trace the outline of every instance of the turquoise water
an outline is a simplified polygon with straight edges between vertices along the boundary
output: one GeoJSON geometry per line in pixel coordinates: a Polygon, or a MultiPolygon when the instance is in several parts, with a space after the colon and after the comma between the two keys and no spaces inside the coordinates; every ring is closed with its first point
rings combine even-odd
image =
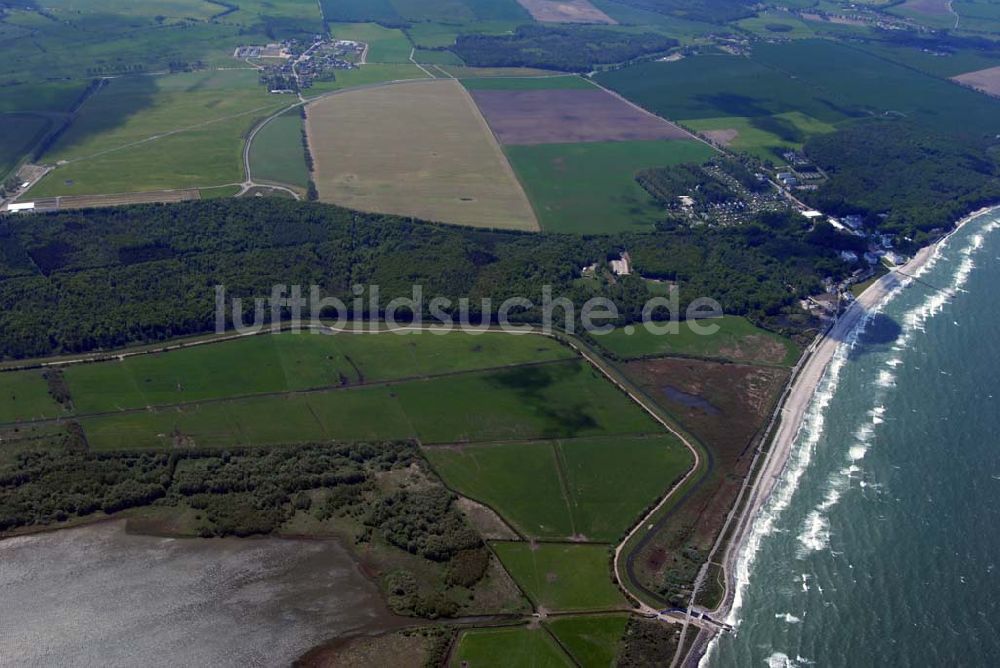
{"type": "Polygon", "coordinates": [[[952,236],[915,282],[893,294],[839,352],[815,396],[782,481],[762,514],[740,563],[738,605],[730,621],[738,621],[738,630],[719,639],[704,662],[711,666],[911,666],[1000,665],[1000,390],[1000,310],[995,291],[1000,284],[1000,208],[976,218],[952,236]]]}

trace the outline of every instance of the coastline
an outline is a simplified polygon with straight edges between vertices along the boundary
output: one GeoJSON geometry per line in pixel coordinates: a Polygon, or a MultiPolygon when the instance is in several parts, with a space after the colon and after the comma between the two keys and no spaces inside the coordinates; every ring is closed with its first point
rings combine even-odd
{"type": "MultiPolygon", "coordinates": [[[[925,267],[937,254],[940,248],[952,235],[974,219],[999,207],[991,206],[981,208],[964,216],[948,234],[920,250],[906,263],[878,279],[856,298],[832,325],[811,344],[793,371],[793,378],[776,413],[778,421],[770,446],[760,455],[763,459],[749,487],[749,493],[736,519],[736,525],[722,561],[725,574],[726,592],[722,602],[711,614],[714,619],[726,619],[731,625],[736,621],[730,618],[738,608],[739,594],[736,578],[737,564],[747,548],[761,510],[769,500],[785,469],[808,409],[834,355],[867,314],[884,302],[891,293],[911,280],[910,276],[925,267]]],[[[683,663],[690,665],[710,653],[710,643],[700,644],[701,656],[691,656],[683,663]]]]}

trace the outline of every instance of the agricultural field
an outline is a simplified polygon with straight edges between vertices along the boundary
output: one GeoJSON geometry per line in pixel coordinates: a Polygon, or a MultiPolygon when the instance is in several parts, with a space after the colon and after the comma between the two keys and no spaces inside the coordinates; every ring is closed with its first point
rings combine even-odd
{"type": "Polygon", "coordinates": [[[336,39],[350,40],[369,44],[364,62],[377,63],[408,63],[413,45],[401,30],[394,28],[386,28],[375,23],[330,23],[329,28],[331,35],[336,39]]]}
{"type": "Polygon", "coordinates": [[[315,165],[315,179],[321,200],[365,211],[403,215],[428,220],[467,225],[528,230],[538,229],[533,211],[499,146],[468,94],[456,80],[437,80],[364,89],[332,96],[309,106],[307,126],[311,151],[315,165]]]}
{"type": "Polygon", "coordinates": [[[133,356],[120,360],[66,367],[64,374],[79,413],[90,413],[259,394],[345,386],[536,362],[572,359],[574,353],[551,339],[534,336],[515,337],[496,333],[473,335],[455,332],[442,336],[423,333],[403,335],[381,334],[266,334],[160,353],[133,356]]]}
{"type": "Polygon", "coordinates": [[[416,25],[425,24],[435,25],[440,22],[453,26],[471,28],[475,23],[502,21],[530,21],[531,17],[515,0],[321,0],[324,16],[330,21],[343,21],[348,22],[371,21],[394,25],[410,22],[416,25]]]}
{"type": "Polygon", "coordinates": [[[450,662],[451,668],[487,668],[497,665],[497,657],[503,656],[503,664],[514,666],[530,666],[534,668],[571,668],[574,664],[549,635],[542,628],[514,627],[501,627],[495,628],[466,630],[461,633],[450,662]]]}
{"type": "Polygon", "coordinates": [[[86,102],[73,122],[41,160],[58,166],[31,191],[31,197],[108,194],[220,185],[243,181],[242,156],[243,136],[254,123],[287,102],[269,95],[258,85],[255,71],[209,71],[159,76],[127,77],[111,80],[86,102]]]}
{"type": "MultiPolygon", "coordinates": [[[[524,145],[587,142],[686,139],[690,136],[672,124],[636,108],[611,94],[592,86],[588,89],[580,88],[575,83],[570,87],[547,89],[487,89],[473,86],[472,93],[473,98],[500,142],[505,145],[524,145]]],[[[538,80],[526,79],[520,81],[562,81],[558,78],[538,80]]]]}
{"type": "Polygon", "coordinates": [[[815,119],[799,112],[795,111],[758,118],[736,117],[686,120],[684,126],[703,135],[716,143],[732,150],[750,154],[762,160],[769,161],[779,160],[778,154],[790,149],[800,150],[808,138],[835,131],[835,126],[815,119]]]}
{"type": "Polygon", "coordinates": [[[16,113],[12,114],[0,114],[0,182],[17,166],[20,161],[42,138],[52,127],[52,121],[46,117],[32,114],[16,113]]]}
{"type": "Polygon", "coordinates": [[[546,539],[583,539],[600,542],[612,542],[619,538],[644,508],[669,486],[669,481],[681,478],[691,465],[691,454],[675,437],[668,435],[625,435],[621,436],[426,448],[425,454],[440,475],[453,489],[494,509],[526,537],[546,539]]]}
{"type": "MultiPolygon", "coordinates": [[[[282,391],[245,396],[245,392],[234,392],[234,398],[219,397],[146,407],[118,408],[112,401],[113,393],[90,401],[91,407],[116,406],[104,412],[75,411],[93,449],[150,448],[189,445],[216,447],[342,440],[386,440],[415,438],[425,443],[485,442],[514,439],[546,439],[650,432],[655,424],[593,370],[579,361],[567,360],[532,366],[515,366],[499,370],[432,375],[424,379],[326,387],[310,391],[282,391]],[[278,413],[285,419],[273,420],[278,413]]],[[[170,381],[148,379],[148,386],[162,385],[170,381]]],[[[83,381],[71,377],[70,386],[83,381]]],[[[138,394],[128,396],[135,405],[138,394]]]]}
{"type": "Polygon", "coordinates": [[[953,77],[954,80],[965,85],[970,86],[987,94],[995,96],[1000,96],[1000,66],[996,66],[985,69],[966,73],[953,77]]]}
{"type": "Polygon", "coordinates": [[[679,140],[662,141],[632,141],[527,145],[506,147],[506,153],[529,197],[543,229],[547,231],[586,234],[610,233],[631,230],[647,230],[662,217],[661,209],[652,198],[635,180],[634,175],[643,169],[687,162],[703,162],[714,154],[711,148],[699,142],[679,140]]]}
{"type": "Polygon", "coordinates": [[[721,359],[726,361],[788,366],[795,365],[801,349],[789,339],[757,327],[744,317],[729,315],[699,323],[704,326],[715,325],[718,329],[714,334],[704,335],[697,333],[683,321],[679,325],[679,331],[675,334],[654,334],[639,325],[630,334],[623,328],[616,329],[604,335],[594,337],[600,347],[623,359],[670,355],[679,355],[721,359]]]}
{"type": "Polygon", "coordinates": [[[582,668],[609,668],[614,664],[620,642],[628,622],[628,616],[623,614],[607,614],[605,615],[569,616],[549,619],[545,624],[548,629],[582,668]]]}
{"type": "Polygon", "coordinates": [[[505,76],[470,78],[461,78],[462,84],[475,95],[477,91],[494,91],[498,90],[517,91],[546,90],[574,89],[595,90],[594,84],[579,75],[550,74],[543,76],[525,76],[521,77],[505,76]]]}
{"type": "Polygon", "coordinates": [[[587,0],[570,0],[563,2],[555,0],[518,0],[523,7],[528,10],[535,21],[553,23],[592,24],[613,24],[617,22],[587,0]]]}
{"type": "Polygon", "coordinates": [[[368,63],[360,67],[349,70],[341,70],[336,73],[336,79],[332,81],[316,81],[303,95],[308,98],[315,98],[329,92],[395,81],[427,79],[428,75],[413,63],[388,64],[368,63]]]}
{"type": "Polygon", "coordinates": [[[594,544],[506,542],[495,542],[491,545],[505,567],[535,606],[550,612],[574,612],[621,609],[627,609],[626,599],[612,581],[609,567],[611,551],[610,546],[594,544]]]}
{"type": "Polygon", "coordinates": [[[15,373],[0,373],[0,423],[10,423],[28,420],[57,417],[65,413],[64,409],[49,392],[49,384],[42,372],[37,370],[15,373]]]}
{"type": "Polygon", "coordinates": [[[443,66],[439,69],[447,75],[460,80],[486,78],[517,78],[532,77],[549,78],[571,76],[563,74],[555,74],[550,70],[522,67],[478,67],[456,66],[443,66]]]}
{"type": "Polygon", "coordinates": [[[251,171],[255,180],[290,185],[305,189],[310,179],[310,173],[305,160],[304,137],[304,122],[298,107],[272,120],[255,135],[250,152],[250,161],[251,171]]]}

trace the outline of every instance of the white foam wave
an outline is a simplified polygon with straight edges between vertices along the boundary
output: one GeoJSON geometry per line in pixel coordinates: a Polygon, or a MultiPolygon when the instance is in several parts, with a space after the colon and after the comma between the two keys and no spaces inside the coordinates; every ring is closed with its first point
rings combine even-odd
{"type": "MultiPolygon", "coordinates": [[[[755,559],[765,538],[778,531],[777,522],[790,503],[808,466],[823,432],[826,410],[837,390],[841,373],[850,352],[875,315],[879,313],[916,279],[930,272],[944,256],[951,241],[950,237],[938,244],[931,256],[912,276],[890,291],[861,320],[836,351],[815,393],[796,435],[796,445],[783,472],[768,501],[754,520],[736,563],[734,600],[726,622],[738,627],[741,620],[739,615],[755,559]]],[[[896,352],[907,351],[914,332],[922,331],[927,320],[938,313],[964,285],[975,266],[970,255],[984,244],[984,235],[1000,229],[1000,216],[982,227],[981,232],[972,236],[968,245],[959,252],[962,258],[948,286],[931,294],[925,301],[905,314],[900,334],[890,348],[896,352]]],[[[825,512],[837,503],[858,467],[851,465],[837,473],[847,479],[842,486],[832,477],[827,495],[807,516],[804,528],[798,536],[802,551],[822,550],[829,546],[830,528],[825,512]]],[[[875,432],[865,423],[854,434],[860,443],[849,448],[847,459],[852,462],[860,460],[867,451],[867,444],[875,432]]],[[[797,656],[801,663],[793,663],[785,653],[775,652],[768,660],[768,665],[789,666],[812,662],[797,656]]],[[[879,402],[869,413],[873,425],[882,424],[885,407],[879,402]]],[[[879,375],[879,386],[885,391],[895,385],[895,377],[888,371],[886,376],[879,375]]],[[[711,643],[700,664],[706,667],[717,643],[717,637],[711,643]]],[[[903,360],[894,356],[886,363],[891,369],[899,366],[903,360]]],[[[803,591],[809,591],[807,577],[803,576],[803,591]]]]}
{"type": "Polygon", "coordinates": [[[802,620],[798,617],[789,613],[780,613],[773,615],[777,619],[781,619],[789,624],[799,624],[802,620]]]}

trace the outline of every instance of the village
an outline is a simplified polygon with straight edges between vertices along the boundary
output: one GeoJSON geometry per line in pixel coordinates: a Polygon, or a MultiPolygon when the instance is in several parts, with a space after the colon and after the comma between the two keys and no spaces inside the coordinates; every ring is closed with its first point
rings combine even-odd
{"type": "Polygon", "coordinates": [[[311,87],[315,81],[335,81],[337,71],[354,69],[364,62],[368,47],[365,43],[349,40],[336,40],[320,35],[314,35],[312,44],[306,45],[302,40],[290,39],[262,46],[240,46],[235,49],[232,57],[244,60],[260,69],[260,82],[273,94],[296,94],[311,87]]]}

